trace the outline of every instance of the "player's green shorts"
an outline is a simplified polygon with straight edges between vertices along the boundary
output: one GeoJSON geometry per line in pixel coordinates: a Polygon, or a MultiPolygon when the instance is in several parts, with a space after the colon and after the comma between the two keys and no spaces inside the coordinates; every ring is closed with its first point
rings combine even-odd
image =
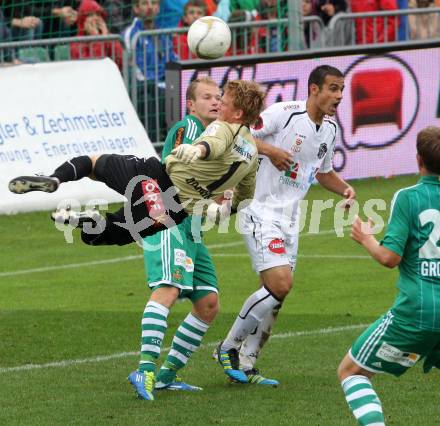
{"type": "Polygon", "coordinates": [[[432,353],[436,346],[440,341],[440,332],[429,331],[420,329],[407,322],[395,316],[389,311],[375,322],[365,331],[358,338],[350,349],[349,354],[353,361],[358,365],[366,370],[377,373],[384,372],[399,376],[406,372],[407,369],[415,365],[419,360],[427,355],[432,353]]]}
{"type": "Polygon", "coordinates": [[[208,250],[202,241],[195,243],[191,229],[191,215],[177,226],[158,233],[144,239],[144,260],[148,278],[148,284],[153,290],[163,286],[173,286],[180,290],[179,298],[188,298],[194,302],[211,292],[218,293],[216,272],[208,250]]]}

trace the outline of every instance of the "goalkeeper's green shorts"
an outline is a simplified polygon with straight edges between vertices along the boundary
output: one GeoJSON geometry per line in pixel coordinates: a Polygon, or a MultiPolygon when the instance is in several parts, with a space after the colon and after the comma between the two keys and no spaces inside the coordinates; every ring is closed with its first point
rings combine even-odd
{"type": "Polygon", "coordinates": [[[349,351],[349,355],[356,364],[369,371],[377,373],[384,372],[399,376],[406,372],[409,368],[413,366],[420,360],[427,356],[433,365],[437,366],[439,360],[438,353],[440,342],[440,333],[438,332],[419,329],[410,322],[396,316],[390,311],[389,311],[368,327],[356,340],[349,351]]]}
{"type": "Polygon", "coordinates": [[[152,290],[166,286],[173,286],[180,290],[179,298],[189,298],[193,303],[211,292],[218,293],[216,272],[210,255],[202,240],[195,242],[191,229],[191,216],[184,219],[181,224],[148,237],[144,238],[144,259],[147,275],[147,283],[152,290]]]}

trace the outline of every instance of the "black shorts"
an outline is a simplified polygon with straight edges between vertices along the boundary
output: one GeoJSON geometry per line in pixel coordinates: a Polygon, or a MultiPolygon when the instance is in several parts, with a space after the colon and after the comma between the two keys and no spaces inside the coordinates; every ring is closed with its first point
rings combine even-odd
{"type": "Polygon", "coordinates": [[[127,244],[181,223],[188,216],[183,209],[172,182],[166,172],[165,167],[156,157],[145,159],[127,155],[105,154],[99,157],[94,168],[94,174],[97,179],[120,194],[125,196],[128,200],[120,210],[115,213],[107,213],[105,231],[98,235],[87,235],[83,230],[82,237],[83,241],[91,245],[106,244],[127,244]]]}

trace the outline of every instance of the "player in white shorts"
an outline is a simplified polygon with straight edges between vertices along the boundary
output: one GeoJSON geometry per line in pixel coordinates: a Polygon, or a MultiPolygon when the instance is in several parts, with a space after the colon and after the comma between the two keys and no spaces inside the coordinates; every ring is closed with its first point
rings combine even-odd
{"type": "Polygon", "coordinates": [[[309,76],[308,85],[309,94],[307,100],[275,103],[264,111],[252,132],[255,138],[260,139],[259,153],[265,154],[264,149],[282,149],[291,153],[291,164],[287,170],[276,169],[267,156],[261,156],[253,202],[240,212],[241,229],[251,256],[254,269],[260,275],[261,287],[246,300],[227,336],[217,349],[218,359],[226,374],[234,381],[277,386],[279,381],[262,377],[254,366],[262,346],[267,340],[279,309],[292,287],[298,245],[299,203],[305,196],[315,178],[327,189],[344,197],[348,206],[356,195],[354,189],[333,170],[332,162],[338,125],[327,116],[333,116],[341,100],[344,87],[344,77],[338,69],[324,64],[314,69],[309,76]]]}

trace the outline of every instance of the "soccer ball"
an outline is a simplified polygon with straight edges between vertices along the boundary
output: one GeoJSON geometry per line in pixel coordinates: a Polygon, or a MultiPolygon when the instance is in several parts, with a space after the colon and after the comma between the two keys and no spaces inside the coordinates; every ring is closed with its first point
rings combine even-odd
{"type": "Polygon", "coordinates": [[[197,20],[190,26],[187,39],[189,48],[196,56],[202,59],[214,59],[219,58],[224,55],[229,48],[231,43],[231,32],[229,27],[222,19],[212,16],[205,16],[197,20]]]}

